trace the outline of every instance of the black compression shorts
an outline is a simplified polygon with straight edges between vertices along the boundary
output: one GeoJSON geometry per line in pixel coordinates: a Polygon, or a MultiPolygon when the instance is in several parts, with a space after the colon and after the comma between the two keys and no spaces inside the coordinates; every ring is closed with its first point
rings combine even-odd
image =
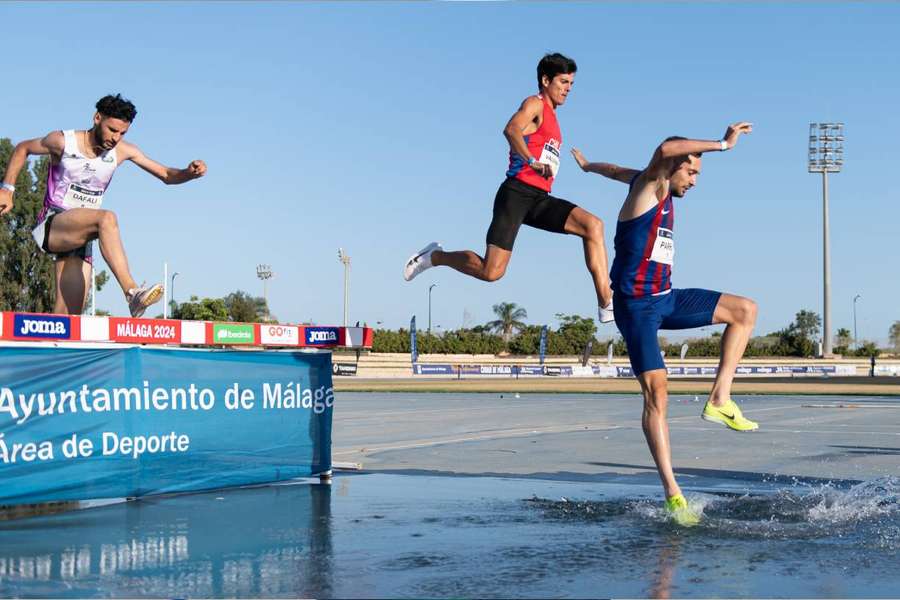
{"type": "Polygon", "coordinates": [[[495,197],[493,209],[493,218],[487,233],[486,240],[487,244],[497,246],[505,250],[512,251],[515,239],[521,224],[556,233],[565,233],[565,224],[569,215],[576,205],[566,200],[554,197],[544,191],[509,177],[500,186],[495,197]]]}

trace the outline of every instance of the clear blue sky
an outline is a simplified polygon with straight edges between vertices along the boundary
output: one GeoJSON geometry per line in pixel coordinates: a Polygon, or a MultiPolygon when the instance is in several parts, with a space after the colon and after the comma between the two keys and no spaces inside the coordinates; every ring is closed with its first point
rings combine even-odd
{"type": "MultiPolygon", "coordinates": [[[[831,177],[833,326],[852,328],[852,297],[858,293],[858,336],[885,342],[889,325],[900,317],[895,173],[900,135],[900,4],[894,3],[461,3],[0,3],[5,55],[0,103],[0,135],[17,141],[55,129],[88,127],[98,97],[118,91],[135,102],[140,113],[127,137],[155,159],[177,167],[201,157],[210,167],[206,179],[168,188],[129,163],[118,170],[104,205],[118,212],[127,251],[137,279],[159,280],[164,260],[177,273],[175,297],[220,296],[239,288],[261,296],[254,265],[270,262],[277,274],[269,286],[271,311],[283,321],[341,322],[344,272],[335,252],[341,245],[352,258],[350,319],[404,327],[412,314],[427,320],[427,287],[433,282],[433,323],[447,329],[489,321],[493,304],[509,300],[527,308],[529,322],[555,324],[555,313],[596,315],[596,302],[577,239],[522,228],[507,276],[493,285],[472,280],[447,269],[431,269],[410,284],[400,278],[404,259],[429,241],[440,240],[448,248],[482,251],[493,199],[506,167],[508,149],[500,130],[522,99],[535,91],[535,64],[549,50],[571,55],[579,65],[574,90],[558,113],[566,149],[579,146],[589,158],[641,168],[660,139],[673,134],[717,140],[732,120],[752,120],[755,132],[730,153],[708,155],[697,187],[677,203],[675,285],[709,287],[749,296],[760,302],[758,334],[784,327],[800,308],[822,311],[821,177],[806,173],[806,138],[809,121],[844,121],[847,135],[844,172],[831,177]]],[[[625,186],[580,171],[567,153],[553,190],[605,219],[609,248],[625,186]]],[[[117,290],[110,286],[100,294],[99,305],[122,314],[126,308],[117,290]]]]}

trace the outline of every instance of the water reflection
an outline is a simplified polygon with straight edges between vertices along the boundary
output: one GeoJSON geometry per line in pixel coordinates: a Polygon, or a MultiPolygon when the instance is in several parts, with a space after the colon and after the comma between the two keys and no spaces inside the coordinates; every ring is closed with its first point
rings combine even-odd
{"type": "Polygon", "coordinates": [[[303,484],[171,497],[11,521],[0,522],[0,596],[86,596],[109,595],[146,596],[330,596],[333,588],[333,553],[331,527],[331,485],[303,484]]]}

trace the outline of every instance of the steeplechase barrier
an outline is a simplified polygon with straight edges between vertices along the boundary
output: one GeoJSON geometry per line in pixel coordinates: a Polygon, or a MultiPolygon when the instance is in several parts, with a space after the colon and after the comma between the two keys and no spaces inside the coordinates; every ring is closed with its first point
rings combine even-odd
{"type": "Polygon", "coordinates": [[[135,497],[269,483],[330,473],[333,395],[331,347],[363,348],[371,346],[372,329],[299,325],[247,324],[34,314],[3,312],[0,316],[0,475],[0,506],[135,497]]]}

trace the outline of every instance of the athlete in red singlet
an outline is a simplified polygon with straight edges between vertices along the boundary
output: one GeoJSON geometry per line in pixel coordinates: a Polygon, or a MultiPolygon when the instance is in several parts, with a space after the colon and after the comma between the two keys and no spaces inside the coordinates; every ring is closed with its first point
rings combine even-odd
{"type": "Polygon", "coordinates": [[[510,159],[505,181],[501,185],[495,197],[492,220],[486,236],[487,248],[483,257],[470,250],[446,252],[438,242],[433,242],[409,258],[404,267],[404,278],[408,281],[432,266],[448,266],[460,272],[485,281],[495,281],[504,275],[511,257],[514,241],[522,224],[556,233],[574,234],[582,238],[586,264],[592,277],[598,301],[599,320],[603,323],[613,321],[612,296],[602,220],[570,202],[550,195],[552,184],[559,168],[562,138],[556,116],[556,108],[564,103],[573,85],[576,63],[562,54],[548,54],[538,63],[537,76],[540,93],[525,100],[506,125],[504,132],[510,146],[510,159]]]}

